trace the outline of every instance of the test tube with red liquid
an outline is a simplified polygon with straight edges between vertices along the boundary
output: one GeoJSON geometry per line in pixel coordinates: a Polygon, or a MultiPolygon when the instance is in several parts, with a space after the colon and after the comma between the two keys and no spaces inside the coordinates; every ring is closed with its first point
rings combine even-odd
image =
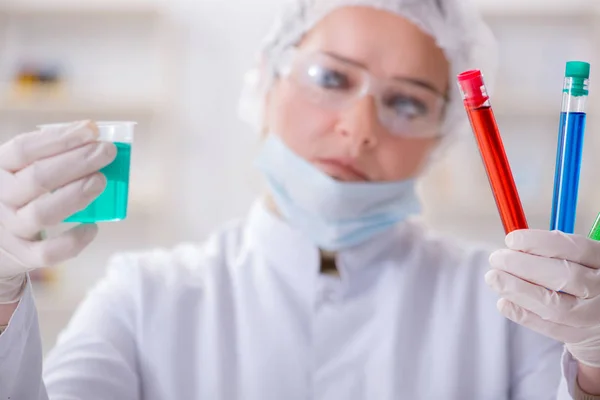
{"type": "Polygon", "coordinates": [[[458,75],[458,85],[462,93],[464,105],[484,163],[489,181],[506,235],[515,230],[529,228],[526,219],[519,196],[492,109],[482,75],[479,70],[469,70],[458,75]]]}

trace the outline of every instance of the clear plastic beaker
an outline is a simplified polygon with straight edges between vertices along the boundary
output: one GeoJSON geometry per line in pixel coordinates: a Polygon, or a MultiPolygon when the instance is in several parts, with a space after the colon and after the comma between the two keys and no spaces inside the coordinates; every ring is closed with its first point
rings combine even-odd
{"type": "MultiPolygon", "coordinates": [[[[99,141],[108,141],[114,143],[117,148],[117,156],[112,163],[100,170],[107,179],[107,185],[102,194],[98,197],[86,208],[67,218],[64,222],[85,223],[90,223],[116,221],[123,221],[127,216],[128,206],[131,154],[131,149],[134,137],[134,128],[137,122],[119,121],[100,121],[95,123],[99,130],[99,141]]],[[[39,129],[60,127],[67,124],[47,124],[38,126],[39,129]]]]}

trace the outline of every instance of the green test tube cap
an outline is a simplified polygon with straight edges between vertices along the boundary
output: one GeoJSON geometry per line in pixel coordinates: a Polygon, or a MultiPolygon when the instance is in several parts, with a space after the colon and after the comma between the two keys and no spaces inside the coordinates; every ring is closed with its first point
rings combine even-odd
{"type": "Polygon", "coordinates": [[[589,79],[590,73],[590,64],[586,62],[578,61],[570,61],[566,63],[565,78],[572,78],[571,95],[577,96],[588,95],[588,89],[585,81],[589,79]]]}
{"type": "Polygon", "coordinates": [[[589,79],[590,73],[590,64],[586,62],[578,61],[570,61],[566,63],[566,70],[565,77],[568,77],[584,79],[589,79]]]}

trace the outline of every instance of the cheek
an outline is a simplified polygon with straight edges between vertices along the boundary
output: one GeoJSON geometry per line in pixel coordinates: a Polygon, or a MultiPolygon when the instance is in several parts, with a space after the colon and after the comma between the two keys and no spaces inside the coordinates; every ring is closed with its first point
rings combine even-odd
{"type": "Polygon", "coordinates": [[[429,156],[439,143],[439,139],[430,139],[420,140],[400,138],[393,138],[385,143],[381,143],[380,147],[382,152],[380,160],[383,175],[382,180],[389,181],[403,180],[414,177],[419,173],[427,161],[429,156]]]}
{"type": "Polygon", "coordinates": [[[332,131],[337,117],[335,113],[324,110],[296,94],[288,84],[282,81],[272,93],[270,106],[268,127],[271,132],[278,135],[298,154],[307,158],[316,153],[314,148],[319,146],[320,139],[326,137],[328,133],[332,131]]]}

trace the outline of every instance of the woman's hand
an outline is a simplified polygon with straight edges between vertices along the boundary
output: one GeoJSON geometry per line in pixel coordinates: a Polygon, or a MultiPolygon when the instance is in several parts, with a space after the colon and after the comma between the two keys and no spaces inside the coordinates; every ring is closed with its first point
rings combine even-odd
{"type": "MultiPolygon", "coordinates": [[[[490,260],[492,268],[486,275],[486,282],[502,297],[498,302],[498,307],[501,313],[513,321],[551,338],[565,343],[566,347],[576,360],[585,366],[584,370],[594,373],[600,371],[600,243],[582,236],[565,234],[559,231],[521,230],[510,233],[506,238],[507,249],[498,250],[491,255],[490,260]]],[[[600,381],[597,385],[593,390],[600,390],[600,381]]]]}
{"type": "MultiPolygon", "coordinates": [[[[25,273],[33,269],[45,267],[74,257],[94,239],[98,228],[94,225],[81,225],[57,237],[42,241],[39,234],[43,229],[59,224],[64,219],[87,206],[104,190],[107,181],[98,171],[116,157],[116,148],[110,143],[97,142],[98,131],[94,124],[87,122],[79,122],[63,127],[19,135],[7,143],[0,145],[0,306],[13,303],[18,300],[25,278],[25,273]]],[[[8,322],[0,320],[0,326],[8,322]]]]}

